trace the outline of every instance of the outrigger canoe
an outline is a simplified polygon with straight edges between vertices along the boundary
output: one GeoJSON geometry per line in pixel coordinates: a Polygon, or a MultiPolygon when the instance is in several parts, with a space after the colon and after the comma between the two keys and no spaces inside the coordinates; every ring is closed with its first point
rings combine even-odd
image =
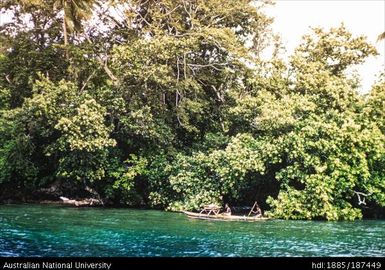
{"type": "Polygon", "coordinates": [[[198,213],[187,211],[181,211],[185,214],[190,218],[200,219],[209,220],[219,220],[238,221],[262,221],[270,219],[266,217],[247,216],[231,215],[220,214],[214,215],[216,214],[211,214],[198,213]]]}

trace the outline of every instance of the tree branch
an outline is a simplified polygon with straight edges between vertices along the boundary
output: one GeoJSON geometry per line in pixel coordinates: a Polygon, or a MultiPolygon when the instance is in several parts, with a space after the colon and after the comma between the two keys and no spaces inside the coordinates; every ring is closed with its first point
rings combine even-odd
{"type": "MultiPolygon", "coordinates": [[[[109,77],[113,82],[115,85],[118,80],[116,76],[113,73],[108,67],[107,64],[107,58],[104,62],[103,60],[100,56],[96,55],[96,58],[101,65],[104,70],[109,77]]],[[[85,36],[87,40],[90,44],[93,44],[88,35],[85,32],[85,36]]]]}

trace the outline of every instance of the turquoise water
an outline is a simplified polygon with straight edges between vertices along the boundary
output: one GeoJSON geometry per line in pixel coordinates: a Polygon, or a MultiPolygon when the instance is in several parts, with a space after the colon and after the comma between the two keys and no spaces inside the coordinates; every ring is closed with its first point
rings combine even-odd
{"type": "Polygon", "coordinates": [[[274,220],[249,223],[245,222],[211,221],[189,219],[183,214],[148,210],[76,208],[47,205],[0,205],[0,256],[192,256],[385,256],[385,221],[373,220],[346,222],[292,221],[274,220]]]}

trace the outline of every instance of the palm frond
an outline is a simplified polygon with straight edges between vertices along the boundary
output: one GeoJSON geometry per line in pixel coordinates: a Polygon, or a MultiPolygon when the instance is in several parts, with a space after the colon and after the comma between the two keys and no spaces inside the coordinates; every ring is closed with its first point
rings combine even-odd
{"type": "Polygon", "coordinates": [[[70,33],[81,30],[82,22],[83,20],[87,20],[88,19],[92,16],[93,6],[97,1],[98,0],[72,0],[68,2],[64,5],[62,0],[57,0],[57,4],[58,3],[63,7],[66,24],[70,33]]]}
{"type": "Polygon", "coordinates": [[[378,36],[377,41],[380,41],[385,39],[385,32],[384,32],[378,36]]]}

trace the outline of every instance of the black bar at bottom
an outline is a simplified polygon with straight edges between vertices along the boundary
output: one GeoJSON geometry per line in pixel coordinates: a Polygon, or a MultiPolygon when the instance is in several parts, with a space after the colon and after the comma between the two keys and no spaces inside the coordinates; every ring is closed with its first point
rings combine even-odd
{"type": "Polygon", "coordinates": [[[279,257],[275,258],[271,257],[245,258],[156,258],[152,257],[140,258],[120,258],[107,257],[101,258],[76,257],[64,258],[42,258],[30,257],[26,258],[8,257],[0,257],[0,269],[50,269],[54,270],[73,269],[81,269],[85,270],[92,269],[115,270],[122,269],[135,269],[138,267],[145,267],[149,266],[156,267],[172,266],[183,267],[192,267],[207,268],[213,269],[212,267],[223,265],[227,267],[234,267],[238,269],[243,266],[252,266],[253,269],[291,269],[328,270],[339,269],[354,270],[374,270],[385,270],[385,257],[316,257],[304,258],[302,257],[288,258],[279,257]]]}

